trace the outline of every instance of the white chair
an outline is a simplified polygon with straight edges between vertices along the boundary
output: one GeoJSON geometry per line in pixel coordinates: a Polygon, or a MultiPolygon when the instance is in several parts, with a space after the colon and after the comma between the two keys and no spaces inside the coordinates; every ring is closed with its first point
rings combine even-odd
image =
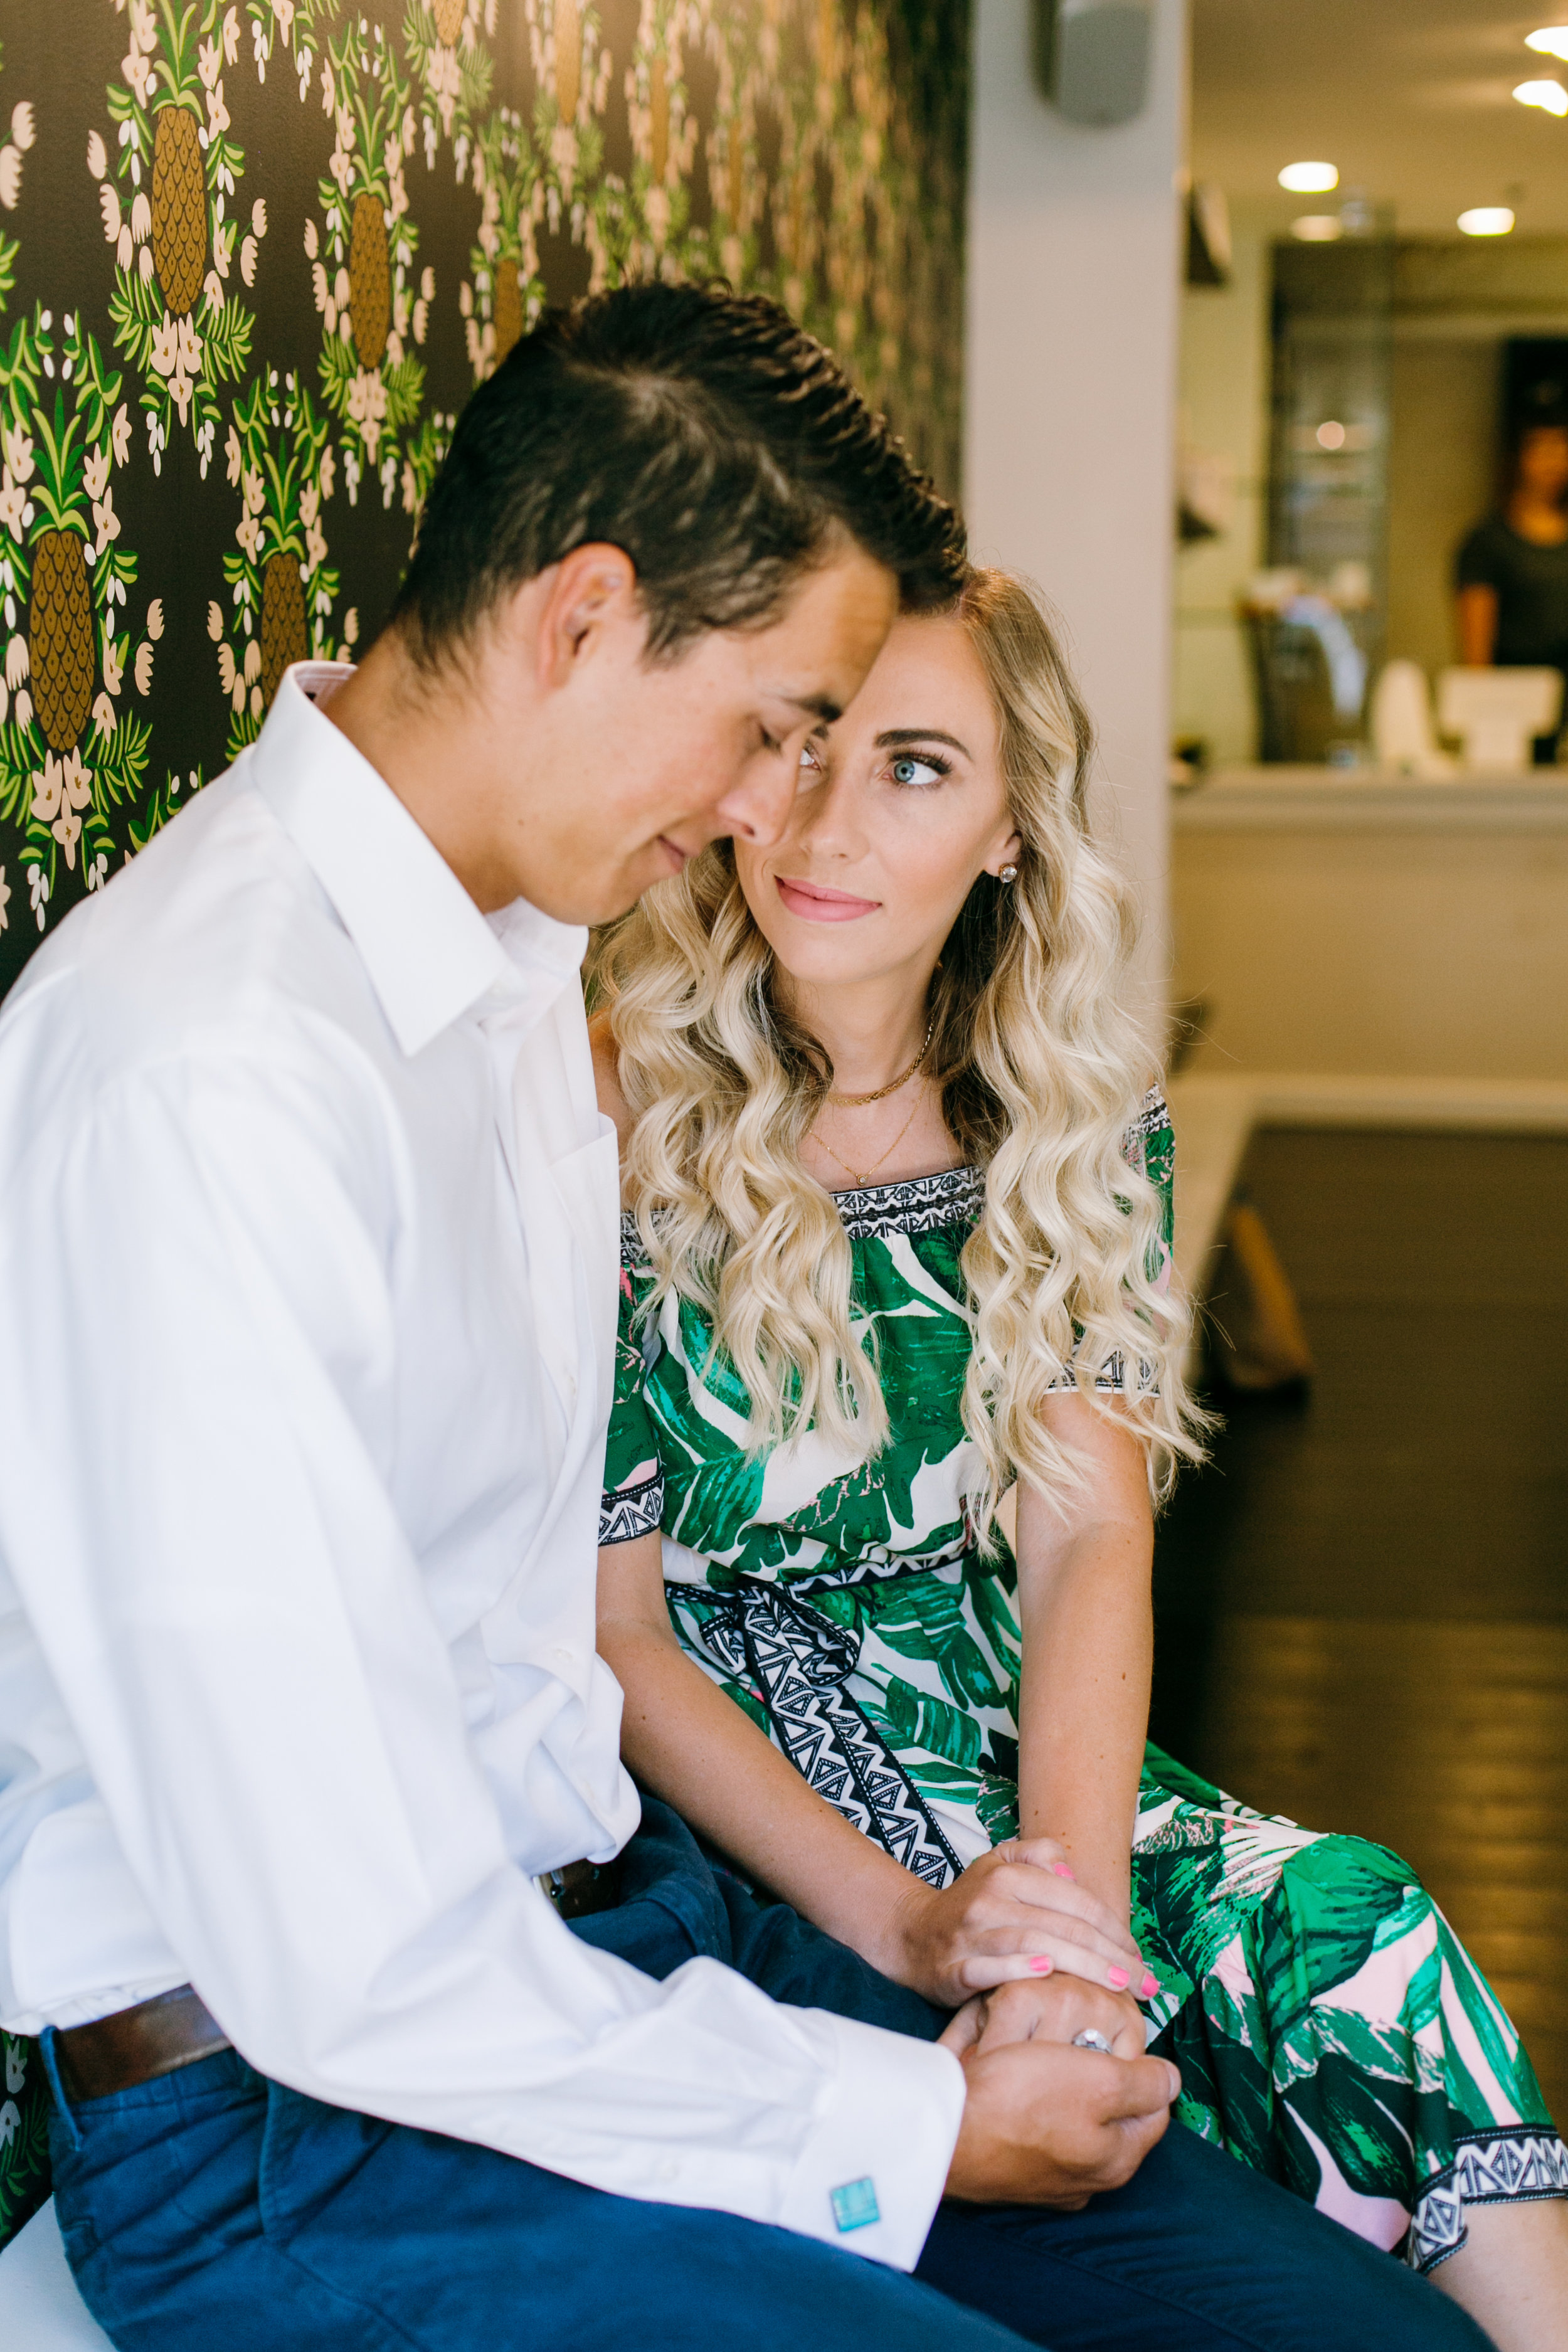
{"type": "Polygon", "coordinates": [[[1464,765],[1474,770],[1494,772],[1518,772],[1531,766],[1531,740],[1555,731],[1562,713],[1563,680],[1558,669],[1544,667],[1455,667],[1438,674],[1438,719],[1443,733],[1462,738],[1464,765]]]}
{"type": "Polygon", "coordinates": [[[7,2352],[113,2352],[110,2340],[91,2316],[79,2293],[64,2253],[52,2198],[0,2253],[0,2339],[7,2352]]]}

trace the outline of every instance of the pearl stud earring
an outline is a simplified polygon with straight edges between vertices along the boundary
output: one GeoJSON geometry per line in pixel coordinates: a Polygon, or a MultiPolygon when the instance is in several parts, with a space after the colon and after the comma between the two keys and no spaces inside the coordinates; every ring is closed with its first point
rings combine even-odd
{"type": "Polygon", "coordinates": [[[1000,869],[998,878],[1005,885],[1013,883],[1017,877],[1019,867],[1015,864],[1006,864],[1000,869]]]}

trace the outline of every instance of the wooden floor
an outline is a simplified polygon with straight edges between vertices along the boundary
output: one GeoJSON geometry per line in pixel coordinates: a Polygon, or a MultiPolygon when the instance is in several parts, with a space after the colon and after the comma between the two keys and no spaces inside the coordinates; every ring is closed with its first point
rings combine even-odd
{"type": "MultiPolygon", "coordinates": [[[[1319,1374],[1302,1403],[1230,1400],[1211,1466],[1187,1481],[1162,1528],[1155,1568],[1158,1622],[1154,1735],[1175,1754],[1260,1810],[1374,1838],[1408,1857],[1442,1905],[1519,2022],[1559,2122],[1568,2119],[1568,1139],[1274,1130],[1253,1139],[1244,1181],[1296,1286],[1319,1374]]],[[[1223,1273],[1213,1312],[1226,1316],[1223,1273]]]]}

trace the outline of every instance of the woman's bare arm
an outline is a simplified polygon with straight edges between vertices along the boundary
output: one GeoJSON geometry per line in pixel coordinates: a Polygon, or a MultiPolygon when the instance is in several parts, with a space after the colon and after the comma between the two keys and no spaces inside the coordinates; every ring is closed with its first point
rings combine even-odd
{"type": "Polygon", "coordinates": [[[665,1606],[659,1537],[651,1534],[600,1550],[598,1647],[626,1692],[621,1751],[631,1770],[695,1827],[819,1926],[877,1960],[878,1929],[891,1920],[911,1883],[907,1873],[816,1793],[753,1722],[682,1649],[665,1606]]]}
{"type": "Polygon", "coordinates": [[[1018,1588],[1024,1653],[1020,1705],[1020,1827],[1024,1836],[1047,1836],[1062,1845],[1081,1883],[1125,1920],[1130,1904],[1131,1847],[1148,1715],[1152,1647],[1152,1520],[1142,1448],[1129,1429],[1101,1416],[1084,1397],[1069,1393],[1050,1397],[1046,1410],[1052,1434],[1084,1462],[1088,1483],[1063,1517],[1037,1490],[1020,1485],[1017,1529],[1018,1588]]]}
{"type": "Polygon", "coordinates": [[[598,1647],[626,1692],[622,1751],[637,1777],[756,1878],[883,1972],[952,2007],[974,1991],[1028,1973],[1038,1958],[1107,1986],[1142,1963],[1114,1916],[1072,1879],[1055,1874],[1060,1850],[1047,1842],[1014,1841],[985,1856],[941,1895],[926,1887],[818,1795],[749,1717],[684,1652],[669,1621],[664,1593],[659,1538],[653,1534],[600,1550],[598,1647]]]}
{"type": "Polygon", "coordinates": [[[1498,615],[1498,595],[1494,587],[1475,583],[1459,589],[1458,602],[1461,664],[1468,666],[1490,667],[1495,648],[1498,615]]]}

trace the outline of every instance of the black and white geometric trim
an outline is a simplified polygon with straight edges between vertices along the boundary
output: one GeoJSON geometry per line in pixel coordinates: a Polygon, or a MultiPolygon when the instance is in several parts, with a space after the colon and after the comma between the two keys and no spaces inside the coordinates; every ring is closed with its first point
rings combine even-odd
{"type": "MultiPolygon", "coordinates": [[[[924,1233],[961,1223],[973,1224],[980,1217],[984,1202],[985,1173],[977,1167],[963,1167],[900,1182],[832,1192],[831,1197],[850,1239],[887,1238],[897,1234],[924,1233]]],[[[621,1224],[621,1261],[624,1270],[637,1274],[647,1271],[647,1256],[635,1216],[623,1214],[621,1224]]]]}
{"type": "Polygon", "coordinates": [[[885,1238],[935,1230],[961,1223],[974,1223],[984,1207],[985,1171],[971,1165],[893,1183],[835,1192],[832,1196],[847,1234],[852,1239],[885,1238]]]}
{"type": "Polygon", "coordinates": [[[1138,1114],[1126,1131],[1123,1140],[1123,1154],[1131,1160],[1133,1156],[1130,1148],[1135,1141],[1141,1142],[1152,1134],[1163,1130],[1170,1125],[1170,1114],[1163,1089],[1157,1083],[1150,1088],[1144,1097],[1138,1114]]]}
{"type": "Polygon", "coordinates": [[[664,1505],[665,1484],[662,1471],[657,1470],[648,1477],[602,1497],[597,1544],[602,1548],[631,1541],[644,1535],[659,1532],[664,1505]]]}
{"type": "Polygon", "coordinates": [[[910,1779],[844,1686],[858,1658],[859,1640],[773,1584],[744,1578],[731,1591],[710,1594],[698,1639],[721,1670],[749,1686],[763,1702],[782,1748],[810,1784],[856,1826],[933,1889],[942,1889],[960,1874],[963,1865],[910,1779]]]}
{"type": "Polygon", "coordinates": [[[1468,2233],[1464,2210],[1468,2204],[1568,2198],[1568,2149],[1559,2134],[1531,2124],[1501,2128],[1459,2144],[1454,2164],[1426,2188],[1415,2209],[1405,2250],[1407,2264],[1424,2273],[1431,2271],[1463,2245],[1468,2233]]]}

